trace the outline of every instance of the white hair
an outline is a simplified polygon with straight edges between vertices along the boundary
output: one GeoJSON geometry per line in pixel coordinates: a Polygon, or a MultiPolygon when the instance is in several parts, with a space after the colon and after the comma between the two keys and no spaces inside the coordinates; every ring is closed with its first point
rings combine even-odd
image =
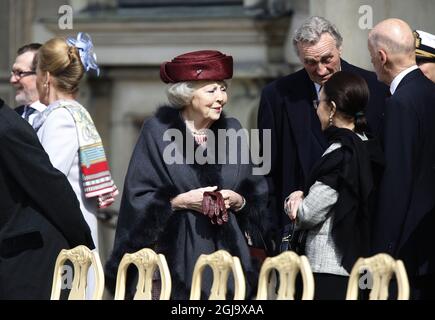
{"type": "Polygon", "coordinates": [[[181,82],[170,84],[167,89],[166,92],[169,103],[175,107],[181,108],[187,105],[191,102],[193,96],[193,92],[197,89],[197,85],[196,81],[188,81],[186,82],[181,82]]]}
{"type": "Polygon", "coordinates": [[[185,106],[190,104],[192,100],[194,91],[203,85],[210,82],[218,82],[218,83],[222,82],[226,87],[228,86],[226,81],[201,80],[199,81],[191,81],[179,82],[171,84],[167,87],[166,94],[169,102],[173,107],[181,108],[185,106]]]}

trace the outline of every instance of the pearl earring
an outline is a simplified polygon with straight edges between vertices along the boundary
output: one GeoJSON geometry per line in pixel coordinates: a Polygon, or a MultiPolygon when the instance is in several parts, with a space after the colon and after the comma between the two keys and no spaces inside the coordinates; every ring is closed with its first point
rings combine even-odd
{"type": "Polygon", "coordinates": [[[333,116],[334,115],[330,114],[329,119],[329,126],[332,126],[332,122],[334,122],[332,120],[333,116]]]}

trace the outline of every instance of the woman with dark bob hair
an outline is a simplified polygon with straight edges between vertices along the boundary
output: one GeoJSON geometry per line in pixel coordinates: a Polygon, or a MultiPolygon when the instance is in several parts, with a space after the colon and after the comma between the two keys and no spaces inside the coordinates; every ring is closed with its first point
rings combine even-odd
{"type": "MultiPolygon", "coordinates": [[[[155,116],[145,122],[131,159],[125,183],[115,238],[114,249],[106,267],[108,288],[113,290],[119,261],[125,253],[149,247],[166,256],[172,280],[172,299],[189,299],[194,265],[200,255],[212,253],[223,248],[234,256],[239,257],[247,279],[248,298],[257,280],[256,269],[251,258],[247,240],[253,241],[252,225],[260,226],[261,207],[266,205],[267,186],[264,177],[253,175],[253,167],[249,159],[249,147],[241,141],[231,145],[229,139],[242,128],[238,120],[223,115],[223,109],[227,101],[227,84],[224,80],[232,78],[233,68],[233,58],[218,51],[206,50],[187,53],[176,57],[170,62],[166,62],[161,65],[160,75],[163,82],[168,83],[167,94],[170,105],[159,108],[155,116]],[[217,208],[217,215],[210,215],[209,204],[217,208]],[[212,201],[209,192],[213,192],[212,201]]],[[[212,270],[206,270],[202,288],[202,297],[209,297],[212,270]]],[[[131,282],[129,286],[130,295],[135,292],[131,282]]],[[[231,281],[228,295],[232,297],[231,281]]],[[[136,278],[130,275],[129,280],[136,278]]]]}
{"type": "Polygon", "coordinates": [[[380,147],[377,141],[369,138],[366,132],[367,127],[364,111],[368,101],[369,93],[368,87],[364,79],[357,75],[345,72],[336,72],[325,84],[320,93],[320,98],[317,103],[317,112],[322,128],[329,142],[329,146],[313,168],[305,192],[295,190],[285,201],[284,208],[289,216],[294,221],[296,230],[303,230],[305,237],[305,251],[313,271],[316,285],[315,299],[344,299],[349,275],[353,265],[359,257],[368,255],[370,242],[370,214],[374,208],[374,196],[382,166],[382,156],[380,147]]]}

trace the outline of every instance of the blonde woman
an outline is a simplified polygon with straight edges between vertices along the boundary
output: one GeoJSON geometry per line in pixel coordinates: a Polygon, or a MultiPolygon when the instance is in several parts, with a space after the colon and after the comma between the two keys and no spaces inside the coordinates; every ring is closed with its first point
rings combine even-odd
{"type": "Polygon", "coordinates": [[[93,69],[99,72],[91,39],[87,34],[79,33],[77,39],[69,38],[55,38],[48,41],[39,49],[37,57],[37,88],[40,100],[43,104],[47,105],[47,109],[34,120],[33,126],[54,167],[64,173],[73,188],[80,203],[80,207],[85,219],[91,230],[93,239],[98,250],[98,226],[96,214],[97,209],[106,207],[114,201],[114,197],[118,192],[111,176],[100,137],[87,110],[75,100],[80,81],[86,71],[93,69]]]}

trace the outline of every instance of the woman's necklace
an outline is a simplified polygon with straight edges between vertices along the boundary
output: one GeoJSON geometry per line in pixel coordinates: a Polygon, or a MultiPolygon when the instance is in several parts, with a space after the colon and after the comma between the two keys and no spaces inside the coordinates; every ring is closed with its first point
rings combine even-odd
{"type": "Polygon", "coordinates": [[[186,126],[192,134],[195,140],[198,145],[202,145],[202,144],[206,143],[207,139],[207,129],[209,128],[204,128],[196,130],[192,125],[193,125],[193,121],[190,121],[184,118],[183,114],[182,117],[183,121],[184,120],[186,126]]]}
{"type": "Polygon", "coordinates": [[[202,129],[196,132],[193,132],[193,135],[196,142],[199,145],[205,144],[207,141],[207,136],[206,129],[202,129]]]}

